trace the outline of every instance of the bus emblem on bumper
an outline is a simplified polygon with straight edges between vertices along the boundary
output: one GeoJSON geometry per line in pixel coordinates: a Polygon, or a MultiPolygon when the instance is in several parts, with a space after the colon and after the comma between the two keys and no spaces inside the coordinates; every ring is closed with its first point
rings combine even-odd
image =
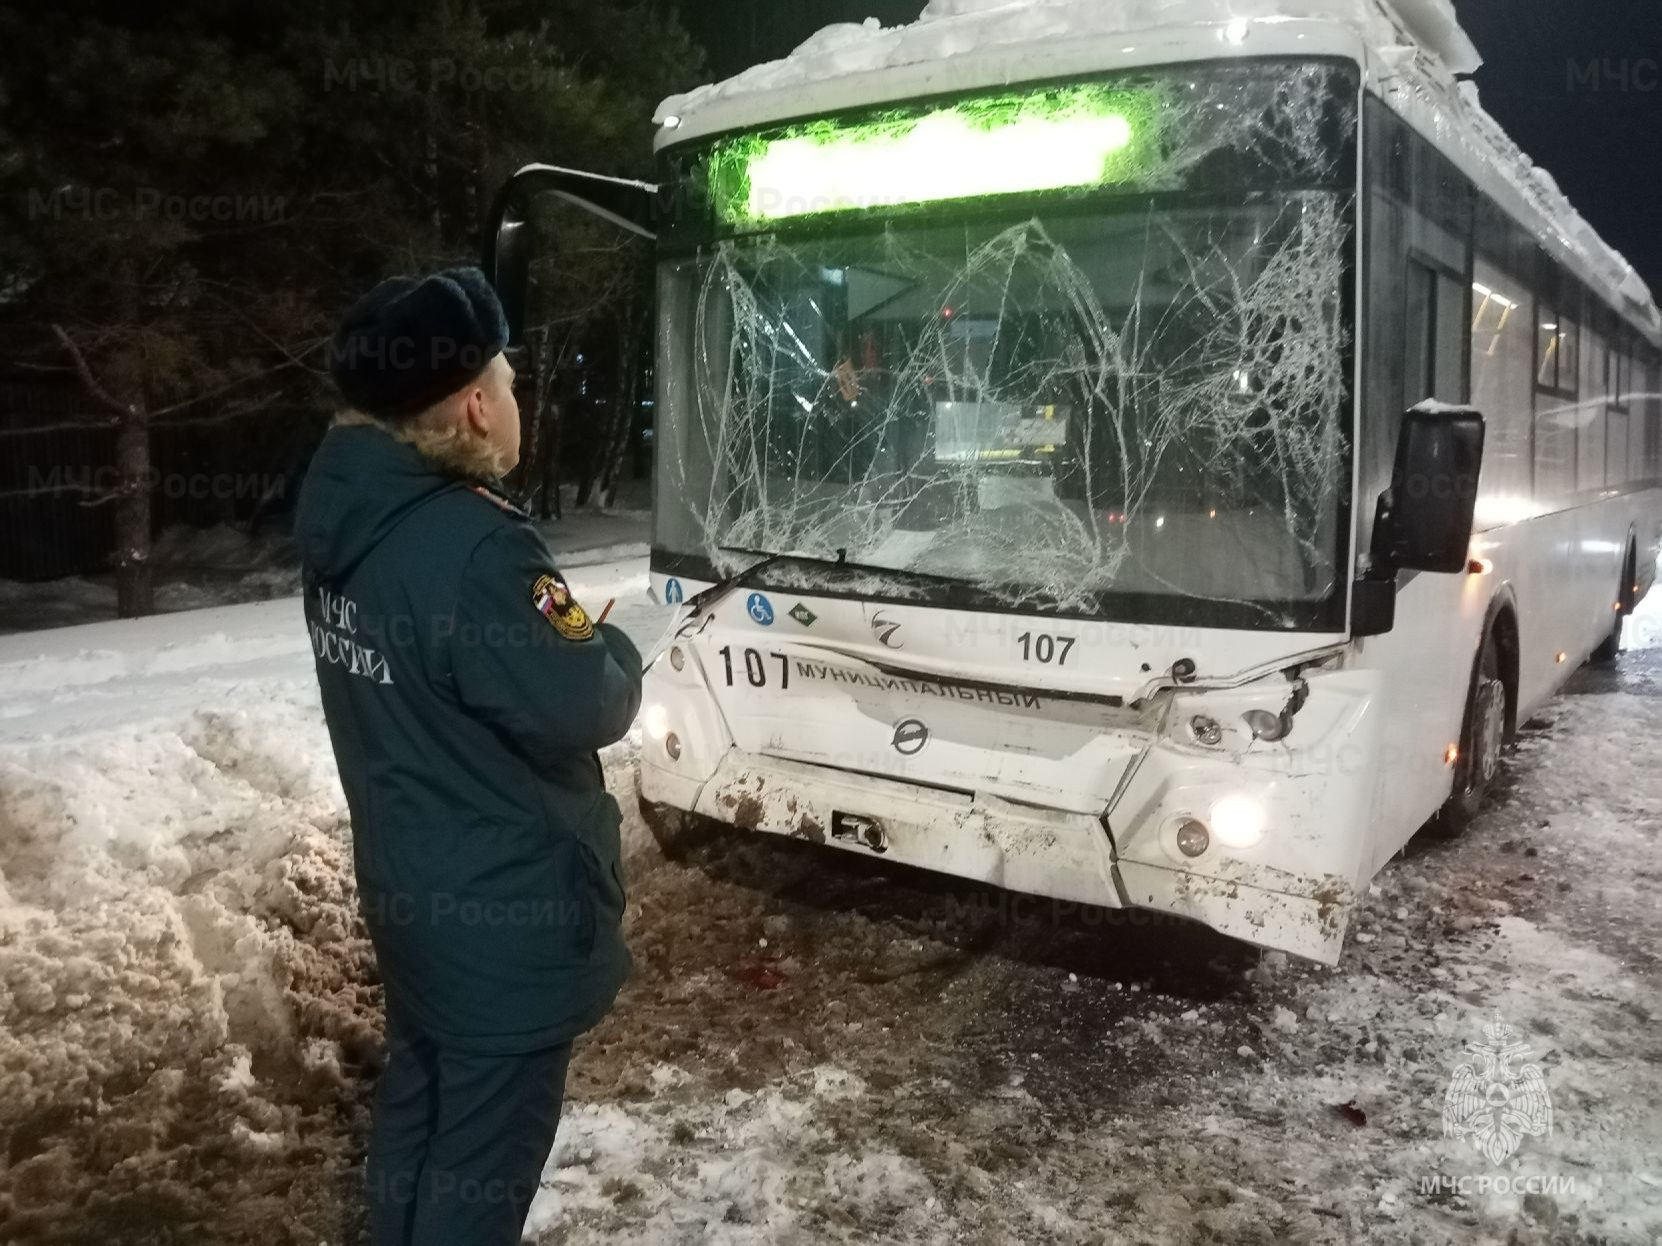
{"type": "Polygon", "coordinates": [[[914,756],[923,750],[930,737],[930,729],[920,720],[914,718],[904,720],[895,727],[892,744],[896,751],[905,756],[914,756]]]}

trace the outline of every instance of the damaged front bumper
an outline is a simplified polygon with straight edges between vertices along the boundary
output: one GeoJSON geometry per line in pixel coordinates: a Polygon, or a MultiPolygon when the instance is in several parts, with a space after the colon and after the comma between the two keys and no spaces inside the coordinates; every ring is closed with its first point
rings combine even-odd
{"type": "Polygon", "coordinates": [[[1115,815],[1103,818],[847,772],[728,749],[707,781],[687,777],[646,758],[640,774],[645,799],[698,813],[745,830],[774,834],[883,858],[1023,893],[1108,908],[1139,908],[1195,921],[1234,938],[1328,964],[1338,961],[1355,898],[1354,871],[1298,873],[1267,864],[1219,855],[1193,862],[1170,860],[1161,844],[1163,817],[1146,818],[1139,829],[1128,819],[1138,800],[1163,786],[1157,774],[1173,772],[1158,756],[1146,759],[1113,807],[1127,817],[1127,831],[1117,833],[1115,815]]]}
{"type": "MultiPolygon", "coordinates": [[[[1382,693],[1377,672],[1311,669],[1291,736],[1270,744],[1241,727],[1246,711],[1287,699],[1282,677],[1233,688],[1185,691],[1137,712],[1098,710],[1058,701],[1008,706],[965,694],[922,703],[912,680],[893,687],[815,678],[817,663],[799,662],[785,690],[787,652],[770,650],[743,694],[719,701],[694,641],[677,667],[652,671],[650,691],[660,731],[642,750],[641,785],[645,799],[745,828],[881,857],[1021,893],[1110,908],[1136,908],[1196,921],[1231,937],[1329,964],[1337,962],[1359,888],[1375,867],[1372,826],[1379,791],[1382,693]],[[932,734],[920,756],[904,757],[902,726],[927,712],[932,734]],[[1204,741],[1189,726],[1197,720],[1218,727],[1204,741]]],[[[740,667],[727,676],[727,650],[704,638],[723,681],[742,682],[740,667]]]]}
{"type": "Polygon", "coordinates": [[[754,757],[732,750],[706,784],[688,786],[653,765],[642,765],[642,793],[647,799],[694,811],[746,830],[761,831],[860,852],[1013,890],[1084,903],[1119,907],[1111,881],[1112,847],[1100,822],[1087,815],[1021,805],[990,796],[953,792],[778,759],[754,757]]]}

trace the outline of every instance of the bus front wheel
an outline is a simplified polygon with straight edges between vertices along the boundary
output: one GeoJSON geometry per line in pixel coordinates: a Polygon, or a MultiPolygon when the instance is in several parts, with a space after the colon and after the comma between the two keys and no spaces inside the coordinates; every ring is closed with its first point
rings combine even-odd
{"type": "Polygon", "coordinates": [[[1508,694],[1497,627],[1491,625],[1478,658],[1470,687],[1455,772],[1454,790],[1436,821],[1439,832],[1450,837],[1464,831],[1481,809],[1498,781],[1507,739],[1508,694]]]}
{"type": "Polygon", "coordinates": [[[649,801],[642,797],[638,801],[641,816],[664,858],[669,861],[678,862],[685,860],[690,853],[712,837],[712,825],[710,821],[690,812],[649,801]]]}
{"type": "Polygon", "coordinates": [[[1636,552],[1630,544],[1621,583],[1615,603],[1614,617],[1611,631],[1592,652],[1589,662],[1599,665],[1607,665],[1615,662],[1620,652],[1624,622],[1634,609],[1636,552]]]}
{"type": "Polygon", "coordinates": [[[1623,629],[1623,615],[1617,614],[1611,631],[1592,652],[1589,661],[1596,665],[1609,665],[1615,663],[1619,655],[1623,629]]]}

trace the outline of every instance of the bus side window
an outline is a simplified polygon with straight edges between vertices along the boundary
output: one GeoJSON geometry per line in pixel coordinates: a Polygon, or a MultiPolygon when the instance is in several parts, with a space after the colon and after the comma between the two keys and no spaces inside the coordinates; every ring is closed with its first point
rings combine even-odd
{"type": "Polygon", "coordinates": [[[1404,384],[1404,410],[1429,398],[1458,405],[1467,401],[1466,352],[1468,338],[1465,282],[1417,260],[1409,260],[1406,284],[1408,306],[1405,317],[1404,384]]]}
{"type": "Polygon", "coordinates": [[[1557,305],[1538,298],[1536,306],[1535,464],[1534,491],[1536,499],[1559,500],[1573,496],[1578,486],[1578,425],[1583,415],[1579,399],[1581,334],[1577,321],[1557,305]]]}
{"type": "Polygon", "coordinates": [[[1440,271],[1436,276],[1437,303],[1433,387],[1433,395],[1440,401],[1462,405],[1469,399],[1467,353],[1470,335],[1467,328],[1469,321],[1467,283],[1461,278],[1440,271]]]}
{"type": "Polygon", "coordinates": [[[1604,337],[1597,329],[1590,329],[1584,334],[1585,340],[1581,354],[1581,390],[1585,403],[1581,410],[1578,432],[1578,487],[1583,493],[1602,489],[1605,484],[1607,412],[1608,391],[1607,387],[1608,353],[1604,337]]]}
{"type": "Polygon", "coordinates": [[[1530,497],[1533,477],[1532,426],[1533,352],[1527,287],[1480,251],[1474,264],[1471,342],[1472,404],[1484,414],[1487,423],[1483,491],[1487,498],[1515,500],[1530,497]]]}
{"type": "Polygon", "coordinates": [[[1606,381],[1605,390],[1608,406],[1606,440],[1606,485],[1611,486],[1623,484],[1632,479],[1630,441],[1631,430],[1632,390],[1631,351],[1627,343],[1619,340],[1606,354],[1606,381]]]}
{"type": "Polygon", "coordinates": [[[1653,481],[1662,476],[1662,367],[1653,356],[1647,367],[1643,390],[1642,414],[1642,456],[1638,473],[1640,479],[1653,481]]]}

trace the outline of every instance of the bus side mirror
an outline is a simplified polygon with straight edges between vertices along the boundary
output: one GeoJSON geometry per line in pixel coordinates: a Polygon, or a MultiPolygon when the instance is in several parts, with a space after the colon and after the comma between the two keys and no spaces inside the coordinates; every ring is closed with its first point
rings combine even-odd
{"type": "Polygon", "coordinates": [[[1467,570],[1485,438],[1485,420],[1475,409],[1424,404],[1407,411],[1402,422],[1391,488],[1379,500],[1372,545],[1373,576],[1389,576],[1403,570],[1453,574],[1467,570]]]}
{"type": "Polygon", "coordinates": [[[509,347],[518,347],[524,343],[531,264],[540,247],[531,206],[536,196],[547,193],[587,211],[642,239],[655,239],[659,186],[543,164],[531,164],[519,169],[500,190],[493,205],[484,240],[482,265],[502,304],[509,327],[509,347]]]}

